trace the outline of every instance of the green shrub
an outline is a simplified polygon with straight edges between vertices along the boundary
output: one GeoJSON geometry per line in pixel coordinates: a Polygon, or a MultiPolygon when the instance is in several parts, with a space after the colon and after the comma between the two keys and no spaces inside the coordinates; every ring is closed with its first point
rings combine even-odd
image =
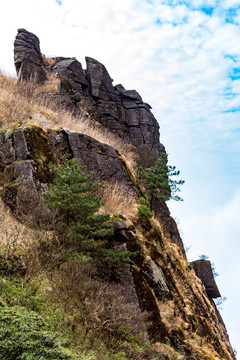
{"type": "Polygon", "coordinates": [[[67,360],[72,360],[77,359],[73,354],[62,345],[57,335],[50,332],[45,322],[41,316],[35,312],[31,311],[19,306],[10,307],[1,302],[0,311],[0,359],[3,360],[56,360],[60,359],[67,360]]]}
{"type": "Polygon", "coordinates": [[[138,253],[138,251],[134,252],[128,251],[122,251],[118,249],[103,249],[103,253],[107,261],[114,263],[124,262],[125,263],[131,263],[131,262],[130,258],[136,256],[138,253]]]}
{"type": "Polygon", "coordinates": [[[148,207],[144,205],[140,205],[139,207],[138,205],[138,213],[139,219],[145,222],[147,222],[151,219],[153,215],[152,211],[148,207]]]}
{"type": "Polygon", "coordinates": [[[148,168],[144,168],[140,167],[138,173],[138,180],[144,187],[150,203],[150,208],[153,209],[153,203],[154,199],[161,199],[165,201],[172,199],[178,201],[182,201],[182,198],[177,195],[180,190],[178,186],[184,184],[184,180],[174,180],[170,177],[177,176],[181,173],[176,170],[175,166],[168,165],[168,154],[162,153],[160,158],[156,161],[154,165],[148,168]]]}
{"type": "Polygon", "coordinates": [[[191,271],[193,268],[191,264],[189,263],[186,269],[187,271],[191,271]]]}
{"type": "Polygon", "coordinates": [[[78,252],[80,253],[72,252],[65,256],[64,261],[77,261],[79,260],[88,261],[92,260],[92,258],[90,254],[91,253],[86,253],[78,252]]]}
{"type": "Polygon", "coordinates": [[[142,197],[138,200],[139,205],[138,208],[138,214],[139,220],[143,221],[144,222],[150,222],[148,221],[152,218],[153,214],[149,207],[149,201],[142,197]]]}
{"type": "Polygon", "coordinates": [[[66,315],[61,308],[57,306],[53,306],[48,299],[44,296],[40,294],[41,288],[43,284],[41,282],[33,280],[29,281],[21,281],[15,278],[8,278],[0,281],[0,289],[1,299],[10,306],[18,306],[23,307],[30,311],[34,311],[43,317],[46,322],[51,330],[55,331],[56,328],[59,329],[60,324],[64,323],[65,318],[66,320],[66,315]]]}
{"type": "Polygon", "coordinates": [[[141,205],[143,205],[149,207],[150,205],[148,200],[142,197],[141,196],[138,200],[138,204],[141,205]]]}

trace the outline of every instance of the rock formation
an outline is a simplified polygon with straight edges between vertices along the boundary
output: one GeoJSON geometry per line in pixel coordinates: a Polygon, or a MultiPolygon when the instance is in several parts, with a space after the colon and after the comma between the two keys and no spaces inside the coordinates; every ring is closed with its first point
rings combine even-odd
{"type": "MultiPolygon", "coordinates": [[[[121,288],[125,303],[136,308],[138,320],[130,317],[129,321],[138,332],[144,333],[143,339],[154,344],[156,352],[148,353],[146,359],[166,360],[171,359],[160,352],[163,343],[175,351],[172,356],[187,360],[196,359],[209,360],[218,359],[231,360],[235,359],[224,324],[219,315],[212,298],[220,296],[217,286],[212,275],[210,262],[199,260],[189,265],[176,224],[172,218],[166,205],[162,200],[153,205],[158,219],[150,224],[143,224],[138,220],[127,226],[125,220],[118,215],[113,221],[114,234],[109,246],[134,253],[129,264],[125,264],[114,273],[111,267],[111,275],[104,268],[99,274],[121,288]]],[[[0,153],[1,197],[17,217],[25,220],[35,213],[40,221],[42,202],[47,185],[51,180],[50,163],[63,163],[65,159],[76,158],[79,164],[86,165],[88,171],[94,171],[98,180],[103,180],[107,186],[111,184],[120,185],[137,200],[141,192],[125,162],[114,148],[86,135],[62,129],[58,130],[45,129],[35,126],[22,126],[22,127],[0,131],[0,153]]],[[[157,157],[165,149],[159,142],[159,127],[156,120],[150,110],[150,106],[142,101],[141,96],[134,90],[125,90],[122,85],[113,86],[112,81],[104,65],[91,58],[86,58],[87,69],[83,70],[81,64],[74,58],[55,58],[50,61],[42,58],[37,37],[20,28],[15,43],[15,66],[21,80],[35,79],[37,82],[46,80],[43,74],[56,73],[60,79],[59,93],[55,95],[56,101],[67,98],[76,114],[80,108],[84,108],[100,123],[123,139],[137,146],[144,146],[157,157]]]]}
{"type": "Polygon", "coordinates": [[[14,52],[15,66],[19,77],[24,80],[35,77],[37,81],[42,81],[46,80],[46,76],[45,71],[49,74],[53,73],[58,75],[60,79],[60,92],[61,96],[68,95],[68,103],[67,107],[74,111],[78,110],[79,106],[83,107],[93,118],[106,127],[112,132],[127,141],[135,145],[145,145],[157,158],[164,149],[159,140],[159,125],[155,118],[151,112],[151,106],[144,102],[139,94],[134,90],[127,90],[121,85],[112,86],[113,81],[110,76],[104,65],[92,58],[86,57],[87,70],[83,70],[81,63],[74,58],[67,58],[59,57],[43,60],[39,46],[39,39],[34,35],[23,29],[19,29],[14,45],[14,52]],[[71,107],[69,104],[69,100],[71,100],[71,107]]]}
{"type": "Polygon", "coordinates": [[[216,298],[221,297],[219,290],[215,281],[211,265],[211,262],[208,260],[200,259],[190,263],[193,267],[197,276],[200,278],[204,285],[207,293],[210,298],[216,298]]]}
{"type": "Polygon", "coordinates": [[[88,171],[95,171],[98,180],[113,184],[119,183],[123,186],[130,192],[136,195],[136,190],[128,175],[127,170],[116,151],[108,145],[100,143],[94,139],[86,135],[74,133],[67,131],[50,131],[46,133],[38,127],[23,127],[11,131],[7,130],[0,133],[0,167],[3,171],[4,183],[3,197],[8,205],[12,207],[17,215],[22,216],[23,212],[32,212],[32,206],[37,206],[44,186],[49,179],[49,171],[48,167],[50,162],[62,161],[67,158],[73,157],[77,159],[80,165],[86,165],[88,171]],[[9,192],[12,193],[9,199],[9,192]],[[25,206],[26,202],[30,206],[25,206]],[[40,160],[44,158],[44,162],[40,160]]]}
{"type": "Polygon", "coordinates": [[[24,29],[19,29],[14,44],[14,61],[19,80],[28,80],[32,79],[35,82],[40,83],[44,82],[47,78],[44,69],[44,63],[40,51],[39,40],[36,35],[29,32],[24,29]]]}

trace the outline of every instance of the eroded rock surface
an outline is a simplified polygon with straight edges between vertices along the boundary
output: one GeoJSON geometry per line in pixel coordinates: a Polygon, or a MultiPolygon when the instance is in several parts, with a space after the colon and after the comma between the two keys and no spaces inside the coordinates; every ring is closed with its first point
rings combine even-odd
{"type": "Polygon", "coordinates": [[[61,60],[54,65],[50,70],[56,72],[60,77],[60,88],[62,93],[69,94],[74,104],[79,103],[92,117],[118,136],[135,145],[145,144],[148,150],[150,150],[157,156],[165,149],[159,142],[159,125],[150,110],[151,108],[148,104],[144,103],[140,95],[134,90],[127,90],[121,85],[113,86],[111,78],[105,66],[93,58],[86,57],[87,68],[85,72],[83,71],[80,63],[73,59],[65,60],[61,60]],[[69,72],[69,68],[63,68],[63,64],[74,64],[76,65],[69,72]]]}
{"type": "Polygon", "coordinates": [[[183,241],[182,241],[177,225],[175,221],[171,216],[170,212],[165,202],[161,199],[154,199],[153,202],[153,209],[155,213],[161,221],[162,222],[163,230],[165,234],[170,240],[179,245],[182,250],[184,251],[183,241]]]}
{"type": "Polygon", "coordinates": [[[105,100],[113,100],[114,98],[114,88],[112,84],[112,80],[105,67],[105,66],[96,60],[92,58],[88,57],[86,57],[87,70],[87,74],[89,81],[89,89],[92,96],[98,98],[105,100]]]}
{"type": "MultiPolygon", "coordinates": [[[[59,75],[60,79],[61,79],[60,92],[66,93],[68,92],[73,93],[77,93],[82,94],[84,89],[87,85],[87,81],[86,76],[82,68],[82,67],[81,63],[74,58],[60,58],[51,69],[54,72],[59,75]]],[[[79,99],[80,101],[80,96],[79,99]]]]}

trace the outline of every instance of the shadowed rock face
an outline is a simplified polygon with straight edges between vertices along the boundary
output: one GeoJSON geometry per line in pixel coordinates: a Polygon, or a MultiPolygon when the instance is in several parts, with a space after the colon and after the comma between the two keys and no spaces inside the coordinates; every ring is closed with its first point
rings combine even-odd
{"type": "Polygon", "coordinates": [[[205,260],[202,259],[191,262],[191,264],[193,267],[197,276],[201,279],[206,289],[207,295],[211,298],[216,298],[221,297],[219,290],[215,281],[211,266],[211,262],[208,260],[205,260]]]}
{"type": "Polygon", "coordinates": [[[47,78],[44,69],[44,63],[41,55],[39,41],[38,37],[24,29],[19,29],[14,44],[14,61],[18,77],[21,80],[28,80],[33,79],[34,82],[40,83],[44,82],[47,78]]]}
{"type": "Polygon", "coordinates": [[[156,119],[151,112],[151,106],[144,102],[136,90],[126,90],[121,84],[113,86],[113,81],[105,66],[96,60],[90,57],[86,57],[86,61],[87,69],[83,71],[81,63],[74,58],[57,57],[44,62],[40,51],[39,40],[37,36],[23,29],[19,29],[14,44],[14,60],[16,69],[19,79],[27,80],[31,78],[38,82],[44,82],[47,78],[45,73],[52,73],[57,74],[60,79],[60,84],[58,100],[62,106],[72,110],[77,115],[81,109],[86,110],[94,119],[103,125],[115,134],[136,146],[144,144],[147,150],[152,152],[157,158],[161,152],[165,151],[163,146],[159,141],[159,126],[156,119]]]}
{"type": "Polygon", "coordinates": [[[88,57],[86,57],[87,71],[87,73],[89,81],[89,87],[91,95],[94,97],[105,100],[113,100],[114,98],[114,88],[112,84],[112,80],[105,67],[105,66],[96,60],[92,58],[88,57]]]}
{"type": "Polygon", "coordinates": [[[0,132],[0,169],[4,179],[3,194],[2,196],[4,200],[14,211],[18,217],[29,214],[40,205],[41,193],[46,183],[50,181],[49,164],[57,159],[61,162],[65,159],[75,157],[81,165],[86,165],[87,171],[94,171],[97,179],[101,181],[103,180],[107,183],[116,184],[120,183],[129,192],[136,196],[136,191],[125,167],[116,151],[110,146],[101,143],[86,135],[64,131],[50,131],[46,133],[40,128],[32,126],[20,128],[10,131],[9,130],[0,132]],[[8,195],[12,191],[10,199],[8,195]]]}

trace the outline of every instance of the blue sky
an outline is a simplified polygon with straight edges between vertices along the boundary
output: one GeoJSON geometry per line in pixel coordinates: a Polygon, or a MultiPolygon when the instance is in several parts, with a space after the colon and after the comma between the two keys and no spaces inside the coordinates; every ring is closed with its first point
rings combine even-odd
{"type": "Polygon", "coordinates": [[[223,295],[227,296],[222,313],[229,332],[232,345],[240,352],[240,342],[239,331],[240,315],[237,309],[240,296],[240,263],[238,255],[240,251],[240,181],[240,140],[240,0],[194,0],[190,1],[144,0],[87,0],[9,0],[0,5],[1,56],[0,60],[1,68],[9,73],[15,74],[13,62],[13,42],[18,28],[23,27],[37,35],[40,39],[42,52],[48,56],[75,56],[85,65],[84,56],[91,56],[104,63],[116,84],[120,82],[128,89],[137,89],[145,101],[152,105],[153,111],[161,126],[161,140],[166,147],[171,163],[181,170],[181,177],[186,181],[181,192],[184,203],[169,203],[173,216],[177,218],[182,234],[184,243],[191,247],[188,254],[191,261],[201,254],[207,254],[214,263],[219,274],[217,281],[223,295]]]}

